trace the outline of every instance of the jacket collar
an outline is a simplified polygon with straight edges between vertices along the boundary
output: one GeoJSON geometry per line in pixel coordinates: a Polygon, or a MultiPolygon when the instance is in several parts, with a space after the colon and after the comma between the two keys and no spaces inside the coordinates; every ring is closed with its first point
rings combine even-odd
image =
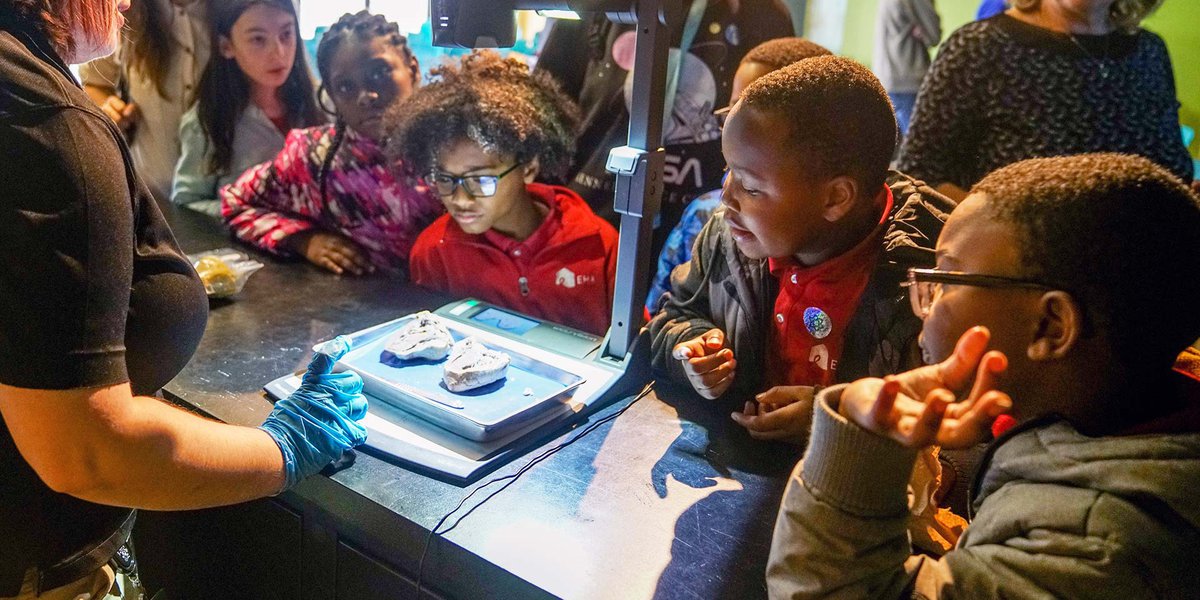
{"type": "Polygon", "coordinates": [[[75,77],[41,30],[36,25],[27,19],[12,14],[8,10],[0,9],[0,31],[7,31],[32,54],[55,69],[69,81],[77,87],[81,87],[75,77]]]}

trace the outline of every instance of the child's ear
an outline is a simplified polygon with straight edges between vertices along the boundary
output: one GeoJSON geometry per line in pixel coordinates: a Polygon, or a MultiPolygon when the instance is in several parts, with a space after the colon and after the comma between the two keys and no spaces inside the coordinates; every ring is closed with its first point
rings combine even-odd
{"type": "Polygon", "coordinates": [[[540,161],[535,157],[526,163],[522,170],[523,178],[526,184],[533,183],[540,171],[540,161]]]}
{"type": "Polygon", "coordinates": [[[1082,308],[1070,294],[1064,291],[1054,290],[1043,294],[1038,302],[1039,319],[1033,340],[1027,349],[1027,357],[1034,361],[1044,361],[1061,359],[1074,349],[1082,334],[1084,318],[1082,308]]]}
{"type": "Polygon", "coordinates": [[[845,175],[839,175],[826,182],[823,187],[824,196],[823,201],[823,216],[827,222],[834,223],[846,216],[855,206],[858,195],[858,183],[852,177],[845,175]]]}
{"type": "Polygon", "coordinates": [[[218,37],[218,49],[222,57],[228,59],[234,59],[234,53],[231,40],[227,37],[222,35],[218,37]]]}
{"type": "Polygon", "coordinates": [[[415,55],[410,55],[409,64],[412,85],[414,89],[420,85],[421,81],[421,73],[418,60],[415,55]]]}

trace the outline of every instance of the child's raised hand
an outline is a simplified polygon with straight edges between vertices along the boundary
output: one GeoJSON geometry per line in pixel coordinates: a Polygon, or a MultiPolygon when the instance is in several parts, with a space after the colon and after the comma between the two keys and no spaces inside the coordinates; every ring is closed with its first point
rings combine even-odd
{"type": "Polygon", "coordinates": [[[375,268],[368,258],[367,254],[359,245],[345,237],[338,234],[317,231],[310,233],[306,232],[295,235],[304,237],[297,241],[296,248],[310,262],[337,274],[348,272],[357,275],[374,272],[375,268]]]}
{"type": "Polygon", "coordinates": [[[725,333],[721,330],[714,327],[700,336],[676,345],[672,351],[672,356],[683,363],[683,368],[692,386],[703,398],[714,399],[722,395],[731,385],[735,376],[736,362],[732,349],[725,348],[725,333]]]}
{"type": "Polygon", "coordinates": [[[942,362],[881,379],[862,379],[851,384],[843,392],[838,409],[840,414],[868,431],[890,438],[907,447],[920,448],[935,444],[947,448],[968,448],[986,440],[996,417],[1011,410],[1012,398],[997,389],[997,380],[1007,367],[1007,359],[1002,352],[986,350],[990,335],[986,328],[977,327],[969,330],[961,336],[952,355],[942,362]],[[955,400],[971,382],[974,373],[974,383],[964,400],[955,400]]]}

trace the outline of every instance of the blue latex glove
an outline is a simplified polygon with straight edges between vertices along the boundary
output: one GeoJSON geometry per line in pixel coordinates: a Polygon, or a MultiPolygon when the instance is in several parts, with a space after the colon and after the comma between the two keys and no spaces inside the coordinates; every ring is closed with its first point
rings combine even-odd
{"type": "Polygon", "coordinates": [[[298,389],[288,397],[275,403],[273,411],[260,427],[273,437],[283,455],[287,482],[281,492],[291,488],[301,480],[320,471],[329,463],[340,458],[344,452],[364,442],[367,435],[365,428],[356,422],[366,415],[368,405],[362,393],[363,383],[359,376],[353,372],[331,373],[336,360],[350,350],[350,341],[340,336],[326,344],[315,353],[298,389]]]}

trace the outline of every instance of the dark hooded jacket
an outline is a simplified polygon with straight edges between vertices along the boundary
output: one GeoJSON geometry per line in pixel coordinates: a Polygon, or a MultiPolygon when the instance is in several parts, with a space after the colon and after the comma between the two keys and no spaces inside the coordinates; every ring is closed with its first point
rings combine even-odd
{"type": "MultiPolygon", "coordinates": [[[[734,384],[724,397],[738,399],[764,390],[767,344],[771,314],[779,291],[778,280],[769,273],[767,259],[749,259],[737,249],[721,210],[716,211],[699,234],[691,261],[674,270],[662,310],[650,321],[652,363],[657,372],[682,383],[687,381],[681,362],[671,357],[673,346],[696,337],[715,327],[723,330],[738,362],[734,384]]],[[[902,287],[909,267],[933,267],[935,242],[955,203],[918,180],[897,172],[889,172],[886,182],[895,197],[883,240],[884,247],[847,330],[836,378],[839,382],[900,372],[921,365],[917,339],[922,324],[912,311],[906,289],[902,287]]]]}

